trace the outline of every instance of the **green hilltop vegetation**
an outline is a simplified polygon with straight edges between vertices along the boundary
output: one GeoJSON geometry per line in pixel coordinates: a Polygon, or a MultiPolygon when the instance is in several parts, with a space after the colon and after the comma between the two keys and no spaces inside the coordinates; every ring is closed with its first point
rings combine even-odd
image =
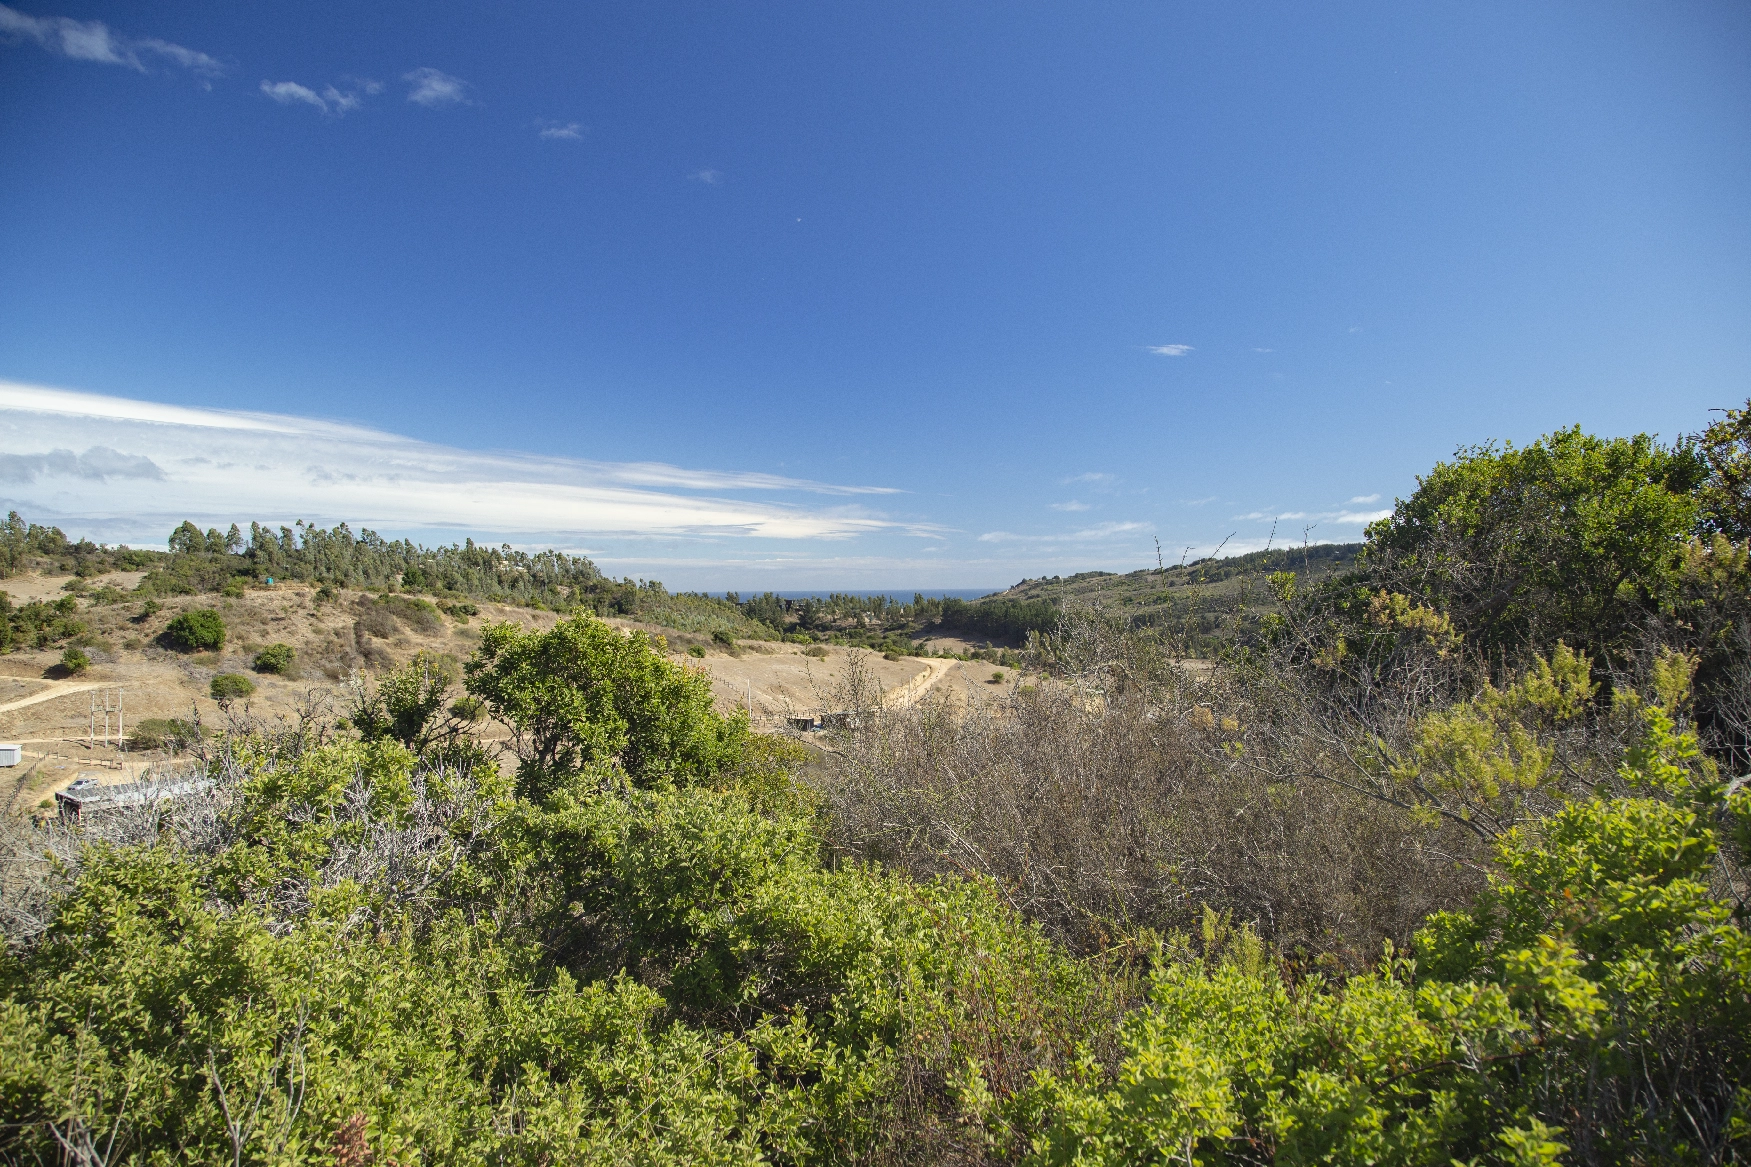
{"type": "MultiPolygon", "coordinates": [[[[489,624],[467,663],[423,654],[294,723],[254,720],[238,697],[200,734],[179,796],[61,821],[0,821],[0,1161],[98,1164],[1016,1163],[1063,1164],[1728,1165],[1751,1153],[1751,404],[1677,444],[1558,431],[1530,445],[1469,448],[1433,468],[1341,571],[1259,561],[1274,606],[1194,673],[1178,666],[1173,640],[1101,606],[1072,604],[1028,648],[1034,679],[963,714],[942,702],[886,710],[848,690],[854,717],[815,752],[716,710],[707,678],[581,610],[545,632],[489,624]]],[[[1176,576],[1187,590],[1257,575],[1225,561],[1176,576]]]]}
{"type": "Polygon", "coordinates": [[[1025,640],[1029,632],[1050,633],[1064,607],[1095,607],[1140,629],[1154,629],[1175,639],[1185,655],[1204,656],[1241,635],[1255,633],[1264,618],[1282,611],[1267,581],[1273,573],[1293,570],[1306,585],[1357,568],[1363,543],[1310,545],[1302,548],[1268,550],[1122,574],[1094,571],[1068,576],[1024,580],[1005,591],[950,612],[948,618],[969,629],[1013,640],[1025,640]]]}
{"type": "MultiPolygon", "coordinates": [[[[141,598],[210,593],[236,595],[274,580],[427,597],[441,608],[481,601],[626,618],[732,645],[739,639],[854,645],[895,654],[919,654],[919,638],[948,633],[996,646],[977,654],[1007,663],[1031,635],[1054,631],[1065,607],[1093,605],[1174,638],[1182,655],[1208,655],[1238,634],[1255,634],[1260,620],[1278,610],[1265,578],[1292,565],[1307,580],[1355,567],[1361,544],[1262,552],[1125,575],[1089,571],[1072,577],[1030,580],[980,600],[874,597],[842,593],[788,602],[769,593],[748,597],[669,592],[660,582],[608,579],[588,558],[551,551],[532,553],[468,542],[432,548],[340,524],[330,530],[306,524],[203,530],[186,521],[170,535],[165,552],[71,541],[57,528],[28,524],[14,511],[0,530],[0,578],[26,570],[66,572],[81,580],[124,569],[147,573],[134,592],[141,598]]],[[[0,643],[46,647],[77,641],[82,633],[75,599],[4,611],[11,633],[0,633],[0,643]]],[[[74,591],[89,604],[118,602],[124,596],[114,588],[83,590],[74,591]]]]}

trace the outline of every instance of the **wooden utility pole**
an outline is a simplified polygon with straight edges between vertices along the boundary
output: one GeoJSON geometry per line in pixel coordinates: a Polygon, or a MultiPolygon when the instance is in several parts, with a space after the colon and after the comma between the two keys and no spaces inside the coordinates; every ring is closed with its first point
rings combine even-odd
{"type": "Polygon", "coordinates": [[[125,719],[123,697],[124,689],[118,688],[93,690],[90,697],[90,718],[88,728],[88,748],[99,743],[97,727],[98,716],[101,711],[103,721],[101,744],[107,746],[111,744],[111,719],[114,715],[115,744],[119,747],[125,739],[125,719]]]}

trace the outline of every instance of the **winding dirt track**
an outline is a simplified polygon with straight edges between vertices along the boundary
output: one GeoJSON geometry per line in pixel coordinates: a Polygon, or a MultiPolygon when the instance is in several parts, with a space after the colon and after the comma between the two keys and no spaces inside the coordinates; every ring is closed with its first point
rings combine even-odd
{"type": "Polygon", "coordinates": [[[47,701],[63,695],[95,689],[119,687],[116,681],[51,681],[46,683],[49,687],[39,692],[0,705],[0,713],[2,713],[47,701]]]}
{"type": "Polygon", "coordinates": [[[939,680],[948,673],[956,662],[952,660],[936,659],[924,659],[925,670],[885,696],[885,704],[893,708],[903,708],[916,702],[939,680]]]}

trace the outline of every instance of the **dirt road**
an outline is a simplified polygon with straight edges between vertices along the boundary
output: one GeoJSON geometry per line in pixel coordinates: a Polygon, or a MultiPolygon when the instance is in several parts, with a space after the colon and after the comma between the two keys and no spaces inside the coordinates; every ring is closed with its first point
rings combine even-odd
{"type": "Polygon", "coordinates": [[[117,687],[117,683],[112,681],[48,681],[46,689],[19,699],[0,704],[0,713],[6,712],[44,702],[64,695],[96,689],[117,687]]]}

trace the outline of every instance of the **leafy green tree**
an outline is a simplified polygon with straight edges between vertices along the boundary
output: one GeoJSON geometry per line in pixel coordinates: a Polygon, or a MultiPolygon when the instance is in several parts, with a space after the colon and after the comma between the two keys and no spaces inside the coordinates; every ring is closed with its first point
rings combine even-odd
{"type": "Polygon", "coordinates": [[[217,611],[210,609],[196,609],[181,613],[169,621],[163,636],[172,647],[185,652],[206,651],[216,651],[223,646],[226,635],[223,619],[217,611]]]}
{"type": "Polygon", "coordinates": [[[1552,433],[1525,447],[1485,445],[1464,450],[1420,479],[1417,490],[1370,530],[1365,569],[1373,587],[1405,595],[1450,617],[1470,645],[1489,654],[1547,653],[1557,640],[1614,661],[1632,632],[1675,593],[1687,539],[1696,531],[1702,508],[1697,493],[1705,477],[1704,464],[1689,446],[1662,447],[1649,437],[1601,439],[1574,428],[1552,433]]]}
{"type": "Polygon", "coordinates": [[[64,673],[70,676],[83,674],[89,667],[91,662],[87,654],[78,647],[69,647],[62,654],[60,664],[64,673]]]}
{"type": "Polygon", "coordinates": [[[1751,540],[1751,400],[1744,408],[1724,410],[1722,417],[1692,439],[1708,469],[1708,478],[1702,489],[1702,500],[1708,525],[1731,540],[1751,540]]]}
{"type": "Polygon", "coordinates": [[[639,784],[709,778],[737,762],[747,735],[746,716],[723,717],[715,711],[709,678],[669,662],[642,632],[627,635],[600,621],[582,615],[562,622],[547,632],[524,631],[506,622],[485,628],[480,649],[466,666],[467,690],[484,701],[491,714],[512,729],[522,790],[540,799],[562,779],[595,764],[614,761],[639,784]]]}

